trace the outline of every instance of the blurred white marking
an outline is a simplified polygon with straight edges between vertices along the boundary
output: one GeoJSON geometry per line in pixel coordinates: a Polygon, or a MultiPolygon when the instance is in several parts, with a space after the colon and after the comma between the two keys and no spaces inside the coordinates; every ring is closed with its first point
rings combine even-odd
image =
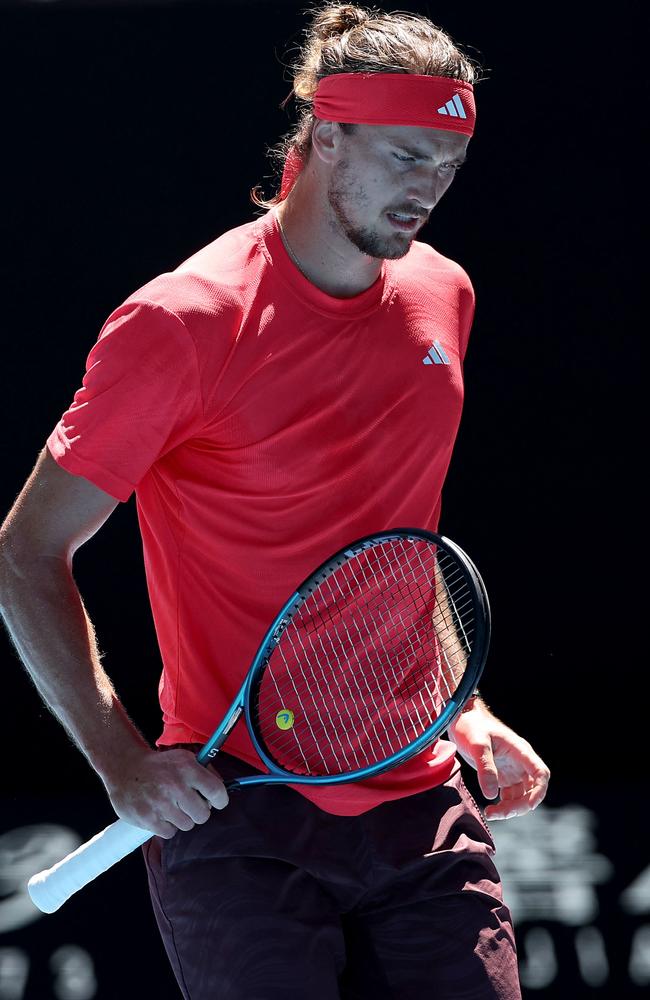
{"type": "Polygon", "coordinates": [[[555,980],[558,969],[554,944],[550,934],[545,928],[531,928],[523,937],[524,962],[520,962],[520,977],[522,985],[529,989],[544,989],[555,980]]]}
{"type": "Polygon", "coordinates": [[[609,974],[609,967],[602,935],[596,927],[582,927],[575,934],[575,945],[579,968],[584,982],[590,987],[600,987],[607,981],[609,974]]]}
{"type": "Polygon", "coordinates": [[[24,994],[29,972],[29,958],[21,949],[10,947],[0,948],[0,1000],[22,1000],[24,994]]]}
{"type": "Polygon", "coordinates": [[[36,872],[49,867],[80,845],[81,839],[77,833],[69,828],[53,824],[39,824],[15,829],[0,835],[0,896],[5,897],[0,900],[0,933],[5,933],[19,929],[41,918],[44,914],[32,903],[27,891],[27,881],[36,872]]]}

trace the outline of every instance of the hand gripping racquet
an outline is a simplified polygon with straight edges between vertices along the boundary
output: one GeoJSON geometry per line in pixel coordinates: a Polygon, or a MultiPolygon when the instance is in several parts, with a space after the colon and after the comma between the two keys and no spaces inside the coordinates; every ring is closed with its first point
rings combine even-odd
{"type": "MultiPolygon", "coordinates": [[[[229,783],[228,788],[264,783],[333,784],[366,779],[398,765],[429,746],[453,722],[476,687],[487,656],[490,628],[489,603],[483,582],[469,557],[451,540],[419,529],[397,529],[365,537],[337,552],[305,580],[279,612],[265,636],[231,708],[196,758],[204,765],[213,760],[242,714],[254,746],[268,773],[243,777],[229,783]]],[[[154,835],[119,819],[50,869],[31,877],[28,886],[32,900],[43,912],[54,912],[75,892],[154,835]]]]}

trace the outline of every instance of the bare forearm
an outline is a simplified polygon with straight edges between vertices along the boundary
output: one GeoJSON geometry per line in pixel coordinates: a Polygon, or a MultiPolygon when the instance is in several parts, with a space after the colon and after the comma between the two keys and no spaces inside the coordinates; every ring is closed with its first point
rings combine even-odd
{"type": "Polygon", "coordinates": [[[201,765],[191,751],[180,749],[161,754],[150,748],[128,718],[101,664],[94,633],[72,574],[73,554],[99,530],[119,502],[84,478],[70,474],[58,466],[44,448],[29,479],[0,528],[0,611],[15,645],[37,689],[101,777],[117,815],[132,824],[167,838],[208,820],[211,805],[222,809],[229,800],[221,777],[201,765]]]}
{"type": "Polygon", "coordinates": [[[50,556],[21,557],[20,563],[5,557],[0,558],[0,610],[14,645],[43,700],[63,725],[104,781],[109,783],[130,758],[147,744],[128,717],[101,664],[93,629],[66,559],[50,556]]]}

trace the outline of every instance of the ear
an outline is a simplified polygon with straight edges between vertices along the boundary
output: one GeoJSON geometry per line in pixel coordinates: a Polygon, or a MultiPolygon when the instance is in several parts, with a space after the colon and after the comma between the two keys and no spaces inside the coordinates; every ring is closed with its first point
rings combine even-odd
{"type": "Polygon", "coordinates": [[[339,123],[316,119],[312,131],[312,147],[315,153],[324,163],[331,164],[337,160],[344,137],[344,134],[339,123]]]}

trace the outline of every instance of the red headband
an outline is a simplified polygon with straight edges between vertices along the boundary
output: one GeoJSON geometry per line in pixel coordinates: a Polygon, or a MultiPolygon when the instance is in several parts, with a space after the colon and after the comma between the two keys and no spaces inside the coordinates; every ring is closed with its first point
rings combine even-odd
{"type": "MultiPolygon", "coordinates": [[[[320,80],[314,98],[314,117],[335,122],[427,127],[460,132],[472,137],[476,116],[472,84],[452,78],[404,73],[344,73],[327,76],[320,80]]],[[[280,199],[286,198],[302,167],[302,161],[292,148],[287,158],[283,174],[280,199]]]]}

